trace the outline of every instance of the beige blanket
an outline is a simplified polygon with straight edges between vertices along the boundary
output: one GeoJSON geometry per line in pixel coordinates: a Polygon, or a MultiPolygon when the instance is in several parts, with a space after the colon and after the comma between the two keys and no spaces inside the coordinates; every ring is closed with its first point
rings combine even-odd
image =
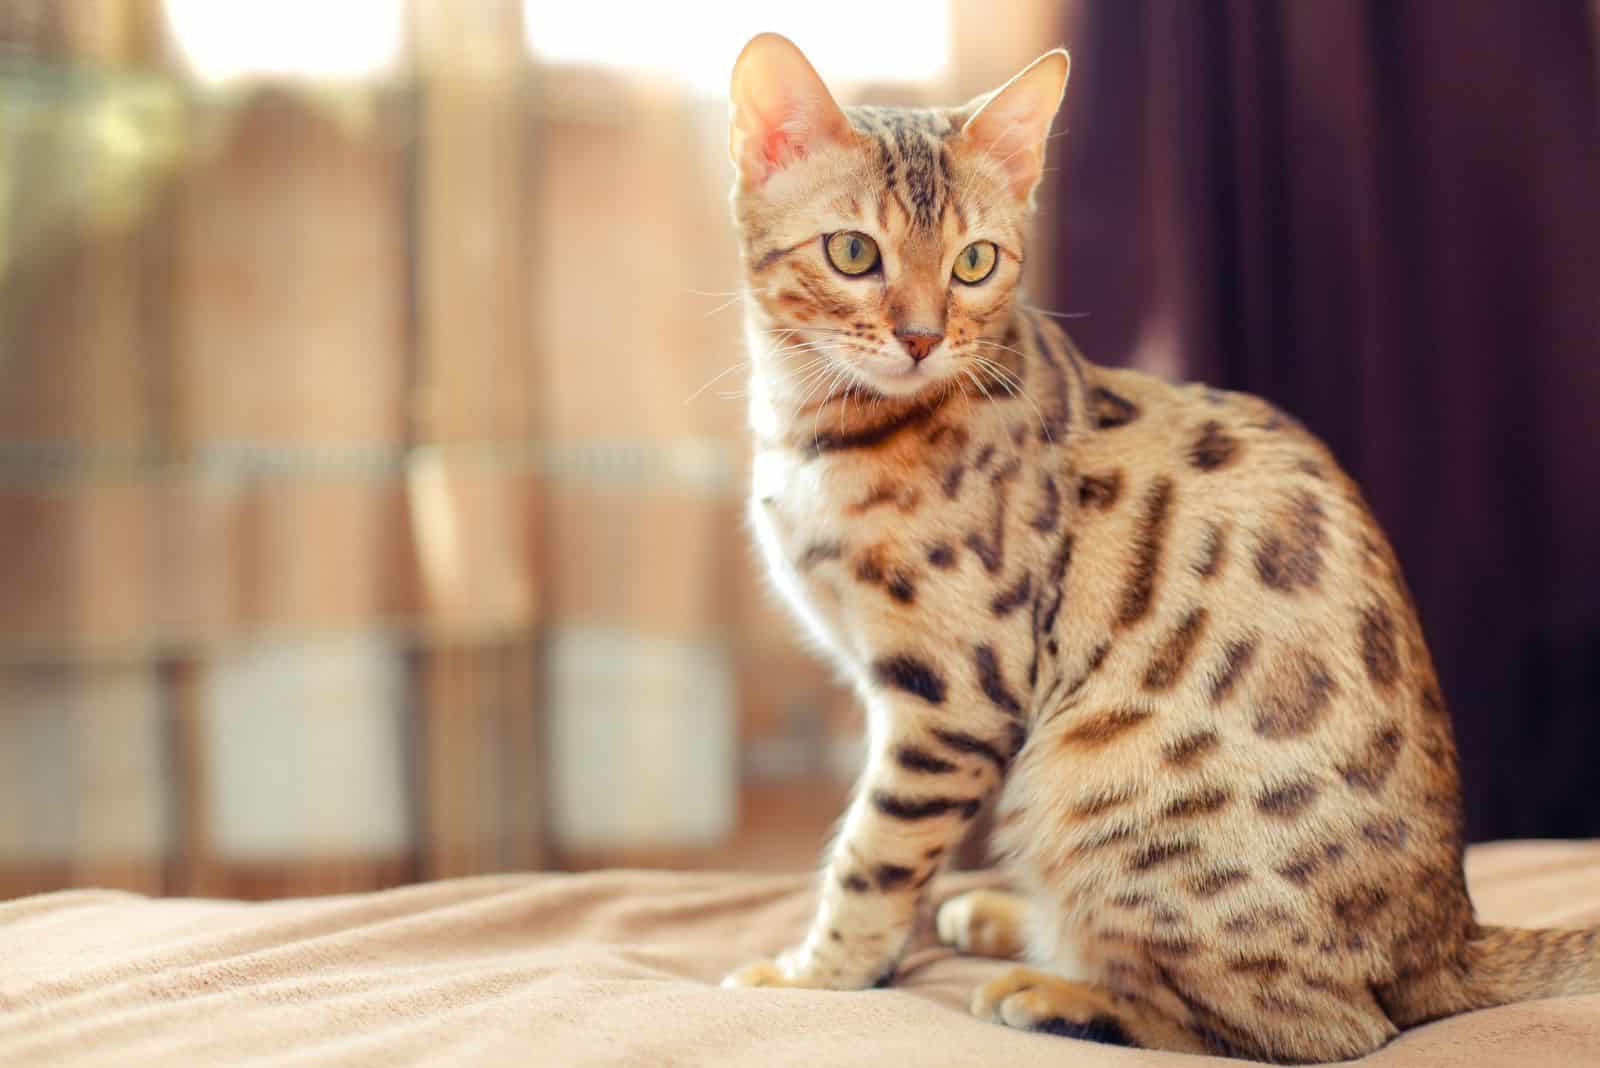
{"type": "MultiPolygon", "coordinates": [[[[1079,1066],[1235,1064],[1020,1033],[971,1019],[964,1008],[974,985],[1003,964],[958,958],[925,942],[909,956],[895,988],[858,993],[717,989],[715,980],[736,964],[774,952],[799,936],[810,909],[807,877],[615,871],[581,876],[535,875],[466,879],[364,895],[255,904],[189,900],[150,900],[122,893],[78,890],[0,904],[0,1066],[307,1064],[709,1065],[903,1068],[940,1065],[1079,1066]]],[[[1451,1019],[1406,1034],[1365,1062],[1377,1066],[1600,1066],[1599,996],[1529,1003],[1451,1019]]],[[[1600,923],[1600,844],[1524,843],[1476,848],[1469,857],[1469,877],[1485,920],[1535,925],[1600,923]]],[[[953,877],[939,887],[942,895],[973,880],[953,877]]]]}

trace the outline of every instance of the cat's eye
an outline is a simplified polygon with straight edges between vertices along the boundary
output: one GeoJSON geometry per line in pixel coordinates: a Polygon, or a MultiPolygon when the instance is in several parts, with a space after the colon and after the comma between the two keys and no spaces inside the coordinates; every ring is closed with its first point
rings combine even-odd
{"type": "Polygon", "coordinates": [[[957,257],[953,269],[953,275],[957,280],[970,285],[975,285],[985,280],[993,271],[998,259],[997,247],[990,241],[978,241],[968,245],[957,257]]]}
{"type": "Polygon", "coordinates": [[[876,242],[866,234],[855,231],[842,231],[826,236],[825,248],[829,260],[834,267],[846,275],[857,276],[865,274],[878,265],[880,256],[876,242]]]}

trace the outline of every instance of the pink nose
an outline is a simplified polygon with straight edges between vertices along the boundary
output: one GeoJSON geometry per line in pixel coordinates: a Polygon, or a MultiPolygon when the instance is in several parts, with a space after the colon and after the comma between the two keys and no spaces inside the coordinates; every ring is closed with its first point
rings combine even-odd
{"type": "Polygon", "coordinates": [[[917,363],[923,360],[943,339],[944,335],[933,331],[921,330],[896,330],[895,335],[905,349],[917,363]]]}

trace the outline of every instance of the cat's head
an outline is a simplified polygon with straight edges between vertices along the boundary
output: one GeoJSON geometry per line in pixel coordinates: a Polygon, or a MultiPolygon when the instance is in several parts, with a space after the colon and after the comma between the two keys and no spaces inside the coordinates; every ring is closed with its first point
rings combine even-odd
{"type": "Polygon", "coordinates": [[[758,324],[776,343],[764,356],[767,374],[796,388],[821,382],[888,397],[909,397],[969,378],[984,383],[983,360],[995,361],[1020,279],[1025,225],[1043,165],[1046,136],[1064,93],[1070,63],[1064,50],[1048,52],[999,89],[960,107],[944,109],[840,108],[799,49],[780,35],[762,34],[748,43],[736,63],[732,80],[731,152],[737,172],[733,197],[758,324]]]}

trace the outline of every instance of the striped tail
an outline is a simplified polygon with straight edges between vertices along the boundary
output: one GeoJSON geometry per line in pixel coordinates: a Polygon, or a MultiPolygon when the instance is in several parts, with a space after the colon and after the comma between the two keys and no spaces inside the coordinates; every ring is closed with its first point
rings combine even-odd
{"type": "Polygon", "coordinates": [[[1467,947],[1468,975],[1472,992],[1481,1000],[1473,1007],[1484,1008],[1532,999],[1600,992],[1600,928],[1550,929],[1522,929],[1502,927],[1481,927],[1467,947]]]}

